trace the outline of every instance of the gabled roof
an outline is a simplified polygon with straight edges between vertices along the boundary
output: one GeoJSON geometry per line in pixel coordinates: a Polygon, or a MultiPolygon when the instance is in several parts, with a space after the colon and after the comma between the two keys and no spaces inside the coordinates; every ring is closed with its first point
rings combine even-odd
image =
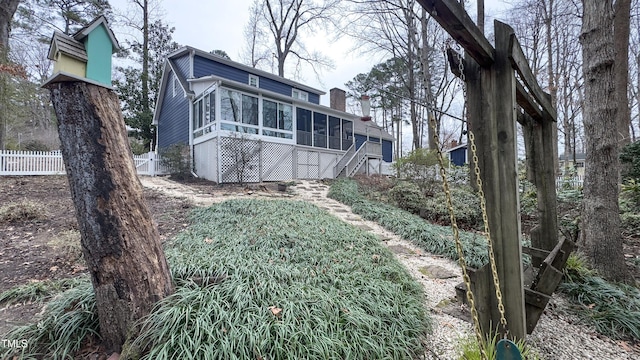
{"type": "Polygon", "coordinates": [[[326,92],[279,76],[265,71],[235,62],[214,54],[188,46],[185,46],[167,55],[166,57],[170,59],[184,55],[186,53],[190,53],[233,67],[261,77],[267,78],[289,85],[297,89],[320,95],[325,95],[326,92]]]}
{"type": "Polygon", "coordinates": [[[462,148],[466,149],[467,147],[467,143],[463,143],[461,144],[456,146],[445,150],[444,152],[451,152],[462,148]]]}
{"type": "Polygon", "coordinates": [[[55,54],[59,51],[64,53],[69,56],[85,62],[88,60],[84,45],[79,41],[70,36],[56,30],[51,40],[48,57],[51,60],[55,60],[55,54]]]}
{"type": "Polygon", "coordinates": [[[73,36],[74,40],[81,41],[86,37],[95,29],[102,24],[105,28],[112,44],[112,53],[115,53],[119,48],[119,44],[115,36],[109,26],[107,19],[102,15],[101,15],[85,26],[76,32],[73,36]]]}

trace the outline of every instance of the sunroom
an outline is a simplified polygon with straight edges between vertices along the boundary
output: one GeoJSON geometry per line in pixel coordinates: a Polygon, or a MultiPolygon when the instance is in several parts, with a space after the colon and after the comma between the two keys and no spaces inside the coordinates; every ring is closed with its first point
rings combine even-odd
{"type": "Polygon", "coordinates": [[[380,172],[385,162],[391,162],[392,137],[372,122],[364,122],[357,116],[309,102],[309,94],[301,89],[292,89],[291,97],[259,88],[259,78],[255,77],[247,85],[212,76],[188,80],[196,96],[191,102],[190,117],[190,140],[196,173],[200,176],[220,183],[240,182],[278,181],[299,178],[332,178],[342,175],[350,176],[357,172],[380,172]]]}

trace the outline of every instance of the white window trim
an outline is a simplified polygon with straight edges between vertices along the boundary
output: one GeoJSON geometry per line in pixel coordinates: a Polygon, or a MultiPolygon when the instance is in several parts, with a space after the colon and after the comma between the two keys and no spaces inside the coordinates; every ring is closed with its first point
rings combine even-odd
{"type": "Polygon", "coordinates": [[[172,88],[173,92],[173,97],[177,96],[179,84],[177,77],[176,77],[174,73],[173,78],[173,84],[172,88]]]}
{"type": "Polygon", "coordinates": [[[257,88],[259,88],[259,77],[255,75],[251,74],[249,74],[248,84],[257,88]],[[255,80],[255,85],[252,84],[252,80],[255,80]]]}
{"type": "Polygon", "coordinates": [[[292,90],[292,97],[295,99],[304,101],[308,102],[309,97],[307,92],[294,88],[292,90]]]}

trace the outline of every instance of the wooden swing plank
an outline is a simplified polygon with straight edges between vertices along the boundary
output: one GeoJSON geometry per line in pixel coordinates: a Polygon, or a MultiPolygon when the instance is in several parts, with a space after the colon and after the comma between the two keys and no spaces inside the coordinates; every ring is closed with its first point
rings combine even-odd
{"type": "Polygon", "coordinates": [[[464,9],[458,2],[451,0],[441,0],[437,1],[427,0],[417,0],[443,28],[453,37],[480,66],[485,67],[491,66],[494,62],[494,49],[490,43],[475,24],[464,9]]]}
{"type": "Polygon", "coordinates": [[[556,122],[557,114],[546,94],[539,85],[537,80],[532,71],[517,38],[514,33],[511,37],[511,50],[509,56],[509,58],[513,67],[520,76],[524,86],[528,89],[531,95],[542,108],[543,114],[543,119],[556,122]]]}

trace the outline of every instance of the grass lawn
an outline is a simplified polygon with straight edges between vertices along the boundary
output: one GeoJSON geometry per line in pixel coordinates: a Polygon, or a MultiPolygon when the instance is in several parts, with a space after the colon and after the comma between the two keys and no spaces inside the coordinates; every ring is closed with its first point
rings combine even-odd
{"type": "MultiPolygon", "coordinates": [[[[153,313],[140,324],[140,335],[127,344],[128,355],[133,358],[158,359],[412,359],[422,352],[421,341],[429,330],[430,326],[421,288],[374,236],[334,218],[311,204],[293,201],[257,200],[232,200],[193,212],[191,226],[168,243],[165,250],[177,287],[175,294],[161,302],[153,313]]],[[[68,290],[52,301],[40,324],[17,329],[12,337],[33,339],[26,351],[58,359],[62,351],[77,352],[85,338],[98,331],[90,286],[85,286],[85,291],[68,290]],[[64,314],[71,323],[61,323],[64,314]],[[59,341],[61,329],[67,334],[59,341]]]]}

